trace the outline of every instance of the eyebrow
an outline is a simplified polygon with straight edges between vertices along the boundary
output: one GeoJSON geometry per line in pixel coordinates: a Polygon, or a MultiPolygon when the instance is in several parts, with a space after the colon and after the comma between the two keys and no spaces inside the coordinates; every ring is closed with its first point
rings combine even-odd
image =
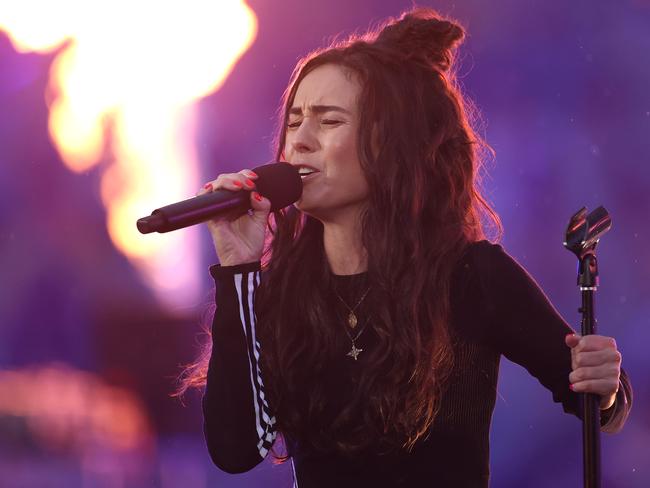
{"type": "MultiPolygon", "coordinates": [[[[345,108],[333,105],[311,105],[308,110],[316,114],[320,114],[333,111],[351,115],[351,112],[346,109],[345,108]]],[[[289,115],[302,115],[302,109],[299,107],[293,107],[289,109],[289,115]]]]}

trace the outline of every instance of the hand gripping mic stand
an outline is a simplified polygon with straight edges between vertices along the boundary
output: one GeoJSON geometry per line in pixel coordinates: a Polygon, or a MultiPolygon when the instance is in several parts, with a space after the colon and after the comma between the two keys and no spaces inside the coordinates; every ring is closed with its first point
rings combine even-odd
{"type": "MultiPolygon", "coordinates": [[[[582,306],[578,311],[582,313],[581,332],[583,336],[596,333],[596,320],[594,316],[594,293],[598,285],[598,269],[595,249],[600,237],[611,228],[611,219],[605,208],[601,206],[587,215],[587,209],[583,207],[571,217],[565,235],[564,246],[578,257],[578,277],[577,282],[582,294],[582,306]]],[[[600,397],[595,394],[587,393],[582,395],[583,421],[583,470],[585,488],[600,488],[600,397]]]]}

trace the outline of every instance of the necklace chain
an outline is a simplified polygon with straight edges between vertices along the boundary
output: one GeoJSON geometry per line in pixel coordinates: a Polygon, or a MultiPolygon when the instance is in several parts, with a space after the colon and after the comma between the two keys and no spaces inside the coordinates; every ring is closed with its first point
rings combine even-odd
{"type": "Polygon", "coordinates": [[[359,353],[363,351],[363,349],[357,348],[355,342],[363,332],[369,322],[367,319],[364,324],[363,324],[357,334],[353,337],[349,330],[350,328],[354,329],[358,324],[358,320],[355,311],[367,296],[371,287],[369,286],[368,288],[355,305],[351,307],[345,302],[334,288],[334,292],[337,297],[345,306],[349,311],[347,320],[348,324],[345,328],[346,333],[352,343],[352,348],[347,354],[347,356],[351,357],[356,361],[358,357],[359,353]]]}

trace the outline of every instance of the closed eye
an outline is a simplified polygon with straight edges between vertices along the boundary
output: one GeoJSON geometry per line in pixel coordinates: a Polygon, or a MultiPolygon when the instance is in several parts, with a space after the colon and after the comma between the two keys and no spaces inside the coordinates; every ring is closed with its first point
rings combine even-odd
{"type": "MultiPolygon", "coordinates": [[[[340,120],[330,119],[324,119],[320,122],[325,125],[338,125],[343,123],[344,122],[340,120]]],[[[287,124],[287,127],[291,129],[297,128],[301,126],[302,121],[294,121],[296,122],[291,122],[287,124]]]]}

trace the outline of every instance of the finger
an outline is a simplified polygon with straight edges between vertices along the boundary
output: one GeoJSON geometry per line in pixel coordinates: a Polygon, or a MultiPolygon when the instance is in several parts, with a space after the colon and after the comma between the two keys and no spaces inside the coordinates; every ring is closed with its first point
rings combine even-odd
{"type": "Polygon", "coordinates": [[[213,183],[214,189],[224,189],[234,191],[243,189],[252,190],[255,186],[254,182],[242,174],[238,173],[221,174],[213,183]]]}
{"type": "Polygon", "coordinates": [[[578,345],[582,336],[576,333],[570,333],[565,336],[565,342],[567,346],[573,349],[574,348],[578,345]]]}
{"type": "Polygon", "coordinates": [[[271,208],[271,202],[256,191],[251,192],[251,197],[250,201],[254,214],[258,214],[262,217],[266,218],[271,208]]]}
{"type": "Polygon", "coordinates": [[[197,196],[211,191],[225,189],[225,190],[236,191],[243,189],[251,190],[255,188],[255,183],[248,177],[241,173],[228,173],[219,175],[216,179],[206,183],[202,189],[197,194],[197,196]]]}
{"type": "Polygon", "coordinates": [[[217,179],[223,177],[225,182],[233,182],[237,187],[239,189],[253,190],[255,186],[253,179],[257,178],[257,176],[250,178],[249,173],[255,174],[249,170],[242,170],[241,172],[222,175],[217,179]]]}
{"type": "Polygon", "coordinates": [[[608,363],[603,365],[587,367],[580,367],[572,371],[569,375],[569,382],[572,384],[590,380],[611,379],[615,380],[617,382],[620,376],[620,369],[618,364],[608,363]]]}
{"type": "Polygon", "coordinates": [[[618,389],[618,381],[613,379],[592,379],[571,384],[570,387],[572,391],[579,393],[591,393],[609,397],[611,395],[616,393],[618,389]]]}
{"type": "Polygon", "coordinates": [[[207,182],[196,194],[196,196],[199,196],[206,193],[213,191],[213,186],[212,182],[207,182]]]}
{"type": "Polygon", "coordinates": [[[256,180],[258,177],[258,175],[253,171],[249,169],[245,169],[238,172],[247,178],[248,178],[252,180],[256,180]]]}
{"type": "Polygon", "coordinates": [[[621,355],[619,351],[611,349],[606,349],[599,351],[582,351],[572,355],[572,369],[574,370],[580,367],[591,366],[597,366],[608,363],[616,363],[620,365],[621,361],[621,355]]]}
{"type": "Polygon", "coordinates": [[[617,345],[615,339],[611,337],[603,336],[593,334],[595,335],[590,335],[582,336],[577,346],[573,350],[577,352],[586,351],[596,351],[606,349],[612,349],[617,350],[617,345]]]}

